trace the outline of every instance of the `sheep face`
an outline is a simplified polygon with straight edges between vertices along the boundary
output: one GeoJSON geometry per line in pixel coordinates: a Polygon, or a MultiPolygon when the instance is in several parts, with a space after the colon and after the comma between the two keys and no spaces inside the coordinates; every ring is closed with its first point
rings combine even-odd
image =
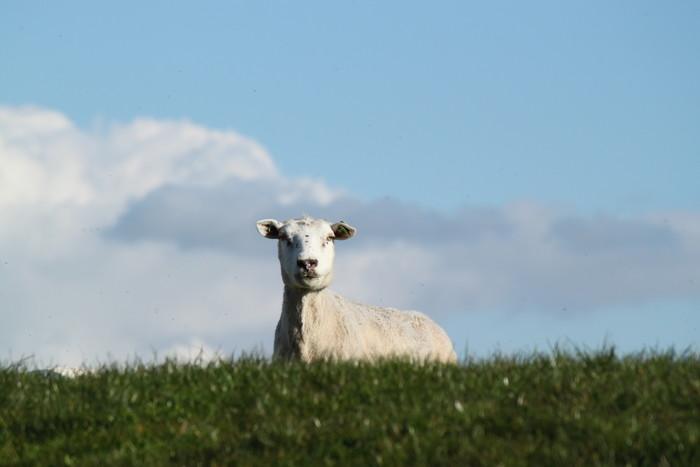
{"type": "Polygon", "coordinates": [[[307,218],[289,220],[282,222],[272,219],[267,219],[256,222],[258,230],[264,237],[278,240],[278,256],[280,263],[283,280],[286,286],[302,289],[315,290],[321,290],[329,285],[333,277],[334,241],[347,239],[355,235],[356,229],[342,221],[332,224],[324,220],[307,218]]]}

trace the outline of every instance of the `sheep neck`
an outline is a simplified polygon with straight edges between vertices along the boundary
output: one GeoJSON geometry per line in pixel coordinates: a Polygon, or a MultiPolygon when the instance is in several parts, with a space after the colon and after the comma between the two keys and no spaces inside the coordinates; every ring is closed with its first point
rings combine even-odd
{"type": "Polygon", "coordinates": [[[324,293],[325,289],[319,290],[306,290],[285,286],[284,290],[283,313],[283,319],[287,322],[285,327],[288,337],[288,342],[290,346],[290,350],[293,355],[300,357],[305,353],[305,340],[304,329],[304,322],[315,322],[317,311],[319,306],[318,302],[324,293]]]}
{"type": "Polygon", "coordinates": [[[285,286],[284,291],[284,300],[283,307],[292,326],[301,328],[303,321],[309,318],[308,314],[312,312],[316,309],[316,303],[325,289],[319,290],[311,290],[301,289],[293,287],[285,286]]]}

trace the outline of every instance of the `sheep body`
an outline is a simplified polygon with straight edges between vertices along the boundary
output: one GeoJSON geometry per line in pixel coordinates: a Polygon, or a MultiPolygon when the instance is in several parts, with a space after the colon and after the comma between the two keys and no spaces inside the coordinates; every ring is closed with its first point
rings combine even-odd
{"type": "Polygon", "coordinates": [[[389,357],[406,357],[416,361],[434,360],[448,362],[456,362],[456,356],[449,338],[439,326],[422,313],[415,311],[404,311],[355,303],[327,289],[301,294],[292,290],[285,290],[282,313],[275,332],[274,357],[307,361],[330,359],[344,360],[353,359],[372,360],[389,357]]]}

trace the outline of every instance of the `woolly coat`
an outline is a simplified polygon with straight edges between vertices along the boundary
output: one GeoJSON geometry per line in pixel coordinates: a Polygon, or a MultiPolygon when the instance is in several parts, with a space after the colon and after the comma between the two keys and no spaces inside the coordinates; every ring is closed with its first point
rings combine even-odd
{"type": "Polygon", "coordinates": [[[275,330],[274,353],[276,358],[297,359],[308,362],[321,359],[350,360],[372,360],[389,357],[402,357],[421,362],[428,361],[456,362],[456,356],[451,341],[443,329],[425,315],[419,312],[372,306],[355,303],[327,289],[311,291],[285,286],[282,314],[275,330]]]}

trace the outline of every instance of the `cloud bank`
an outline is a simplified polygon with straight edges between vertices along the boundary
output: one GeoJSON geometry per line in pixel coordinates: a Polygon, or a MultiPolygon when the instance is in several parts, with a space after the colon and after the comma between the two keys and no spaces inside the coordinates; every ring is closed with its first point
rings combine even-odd
{"type": "Polygon", "coordinates": [[[212,130],[190,122],[147,119],[87,129],[77,127],[61,113],[41,108],[0,107],[0,313],[0,350],[13,359],[34,354],[39,361],[66,364],[167,353],[195,354],[198,347],[227,354],[256,347],[271,351],[272,334],[281,303],[281,283],[272,242],[259,238],[253,223],[263,217],[289,218],[305,213],[334,220],[343,219],[359,228],[358,238],[338,245],[336,289],[360,301],[424,310],[439,320],[480,310],[507,312],[588,313],[611,306],[632,306],[667,300],[700,300],[700,212],[657,212],[644,217],[583,216],[530,202],[495,207],[467,206],[450,214],[386,198],[367,202],[321,181],[284,176],[261,145],[233,131],[212,130]]]}

